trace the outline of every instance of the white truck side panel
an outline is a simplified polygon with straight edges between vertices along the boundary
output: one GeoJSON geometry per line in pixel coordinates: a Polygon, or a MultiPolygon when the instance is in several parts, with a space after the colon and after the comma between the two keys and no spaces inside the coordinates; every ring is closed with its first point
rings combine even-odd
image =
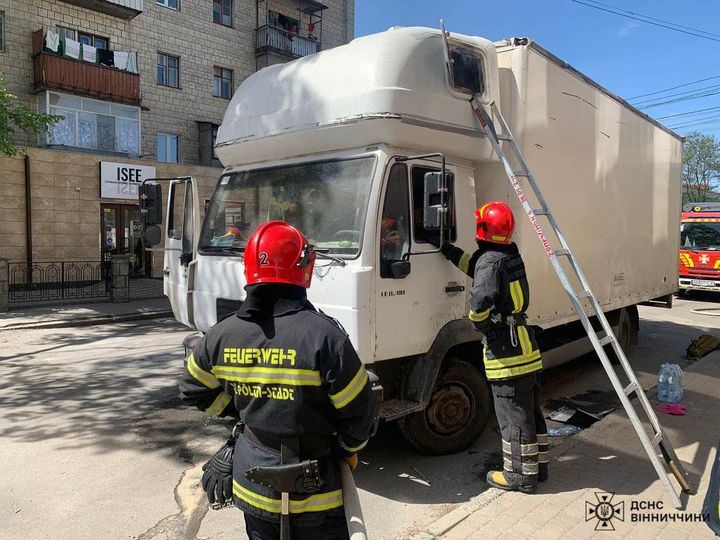
{"type": "MultiPolygon", "coordinates": [[[[538,47],[526,45],[501,47],[498,56],[501,73],[501,111],[508,118],[541,189],[601,305],[610,310],[672,293],[676,289],[677,257],[681,192],[681,139],[656,125],[538,47]]],[[[533,323],[551,326],[574,319],[572,308],[544,252],[507,181],[496,166],[484,166],[478,177],[478,202],[506,194],[519,219],[516,239],[524,256],[531,285],[532,297],[529,316],[533,323]],[[497,174],[502,178],[490,180],[485,186],[482,177],[491,178],[497,174]]],[[[542,226],[549,225],[545,218],[540,217],[542,226]]]]}

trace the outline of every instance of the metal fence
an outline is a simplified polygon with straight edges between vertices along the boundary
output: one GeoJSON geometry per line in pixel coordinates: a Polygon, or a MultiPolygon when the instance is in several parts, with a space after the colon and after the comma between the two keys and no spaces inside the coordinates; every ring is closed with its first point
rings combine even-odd
{"type": "Polygon", "coordinates": [[[258,52],[263,51],[270,50],[290,55],[294,57],[303,57],[318,52],[320,45],[318,41],[312,40],[273,26],[266,25],[257,29],[256,34],[256,47],[258,52]]]}
{"type": "Polygon", "coordinates": [[[111,279],[110,261],[64,261],[55,262],[13,263],[8,263],[8,301],[10,305],[14,304],[34,302],[44,302],[58,300],[104,298],[110,297],[111,291],[110,283],[111,279]]]}

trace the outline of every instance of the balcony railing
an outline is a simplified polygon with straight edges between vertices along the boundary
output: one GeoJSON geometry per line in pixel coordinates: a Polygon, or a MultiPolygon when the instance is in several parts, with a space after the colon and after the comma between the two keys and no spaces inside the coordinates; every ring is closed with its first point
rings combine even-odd
{"type": "Polygon", "coordinates": [[[143,12],[143,0],[61,0],[67,3],[93,10],[102,13],[124,19],[132,19],[143,12]]]}
{"type": "Polygon", "coordinates": [[[280,28],[268,25],[257,28],[256,35],[257,39],[256,46],[256,54],[259,55],[271,52],[277,53],[294,58],[304,57],[319,51],[321,47],[320,42],[292,33],[280,28]]]}
{"type": "Polygon", "coordinates": [[[44,51],[43,47],[44,41],[43,29],[33,33],[33,49],[34,91],[39,92],[45,90],[57,90],[104,100],[141,106],[140,78],[138,74],[127,71],[75,59],[44,51]]]}

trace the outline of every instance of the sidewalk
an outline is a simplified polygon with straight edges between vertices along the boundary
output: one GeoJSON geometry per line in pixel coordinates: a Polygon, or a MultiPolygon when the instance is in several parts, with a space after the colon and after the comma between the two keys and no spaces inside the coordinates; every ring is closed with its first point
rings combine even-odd
{"type": "Polygon", "coordinates": [[[108,302],[89,304],[69,304],[57,306],[49,306],[29,307],[22,309],[14,309],[5,313],[0,313],[0,331],[36,328],[53,328],[72,327],[105,324],[124,321],[172,317],[172,312],[168,299],[165,297],[134,300],[124,303],[114,303],[108,302]]]}
{"type": "MultiPolygon", "coordinates": [[[[690,476],[693,486],[698,487],[697,495],[691,496],[684,511],[673,508],[624,411],[611,414],[600,422],[552,448],[549,480],[540,486],[537,495],[527,495],[490,488],[416,534],[411,540],[497,538],[507,539],[530,538],[547,539],[630,538],[637,540],[656,538],[679,540],[691,538],[716,538],[709,527],[703,522],[681,521],[679,514],[700,515],[707,491],[710,473],[720,437],[720,402],[718,391],[720,384],[720,353],[715,352],[689,367],[684,374],[686,416],[673,416],[657,413],[664,430],[690,476]],[[610,522],[614,530],[594,530],[600,521],[595,518],[586,519],[586,513],[598,505],[597,492],[612,494],[611,504],[616,507],[616,515],[610,522]]],[[[661,405],[652,400],[655,410],[661,405]]]]}

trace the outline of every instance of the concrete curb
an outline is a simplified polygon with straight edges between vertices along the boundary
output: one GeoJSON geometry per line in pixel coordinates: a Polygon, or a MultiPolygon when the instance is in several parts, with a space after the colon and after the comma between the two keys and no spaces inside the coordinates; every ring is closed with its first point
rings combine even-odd
{"type": "Polygon", "coordinates": [[[71,318],[63,320],[59,320],[35,322],[22,322],[15,324],[9,324],[0,328],[0,332],[12,330],[31,329],[47,329],[89,326],[115,323],[128,321],[143,320],[172,317],[173,313],[172,310],[157,310],[159,311],[128,313],[129,314],[102,315],[96,316],[71,318]]]}

